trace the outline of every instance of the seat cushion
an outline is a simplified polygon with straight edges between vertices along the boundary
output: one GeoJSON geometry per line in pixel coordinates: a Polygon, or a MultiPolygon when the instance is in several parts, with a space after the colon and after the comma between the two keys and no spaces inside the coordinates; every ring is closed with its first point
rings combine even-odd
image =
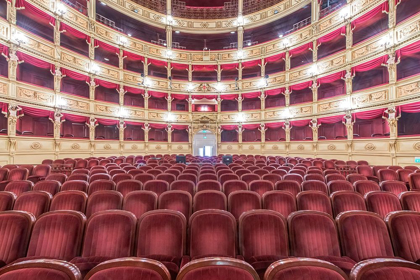
{"type": "Polygon", "coordinates": [[[335,265],[341,269],[348,275],[349,275],[351,270],[356,263],[356,262],[348,257],[327,256],[326,256],[319,256],[314,258],[326,261],[327,261],[335,265]]]}
{"type": "Polygon", "coordinates": [[[77,257],[71,260],[70,262],[77,266],[80,271],[82,275],[83,279],[89,271],[99,264],[105,261],[107,261],[112,259],[114,258],[108,257],[92,256],[94,257],[77,257]]]}

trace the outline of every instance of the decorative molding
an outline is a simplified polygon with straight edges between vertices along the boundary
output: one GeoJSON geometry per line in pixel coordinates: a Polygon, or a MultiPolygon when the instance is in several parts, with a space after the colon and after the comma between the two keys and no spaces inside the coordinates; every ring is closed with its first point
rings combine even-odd
{"type": "Polygon", "coordinates": [[[365,150],[369,151],[373,151],[377,148],[376,147],[374,144],[370,143],[369,143],[365,145],[365,150]]]}
{"type": "Polygon", "coordinates": [[[39,142],[33,142],[30,146],[30,148],[34,150],[38,150],[42,148],[42,144],[39,142]]]}

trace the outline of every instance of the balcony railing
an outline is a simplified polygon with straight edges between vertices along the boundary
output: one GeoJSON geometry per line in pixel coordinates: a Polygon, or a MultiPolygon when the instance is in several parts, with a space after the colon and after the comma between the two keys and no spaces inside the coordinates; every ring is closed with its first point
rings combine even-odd
{"type": "Polygon", "coordinates": [[[172,3],[172,15],[177,17],[195,19],[211,19],[228,18],[237,17],[238,13],[238,4],[237,0],[232,0],[229,2],[225,2],[223,7],[196,7],[186,6],[186,3],[184,1],[174,0],[172,3]]]}
{"type": "Polygon", "coordinates": [[[117,27],[115,22],[97,13],[96,16],[96,20],[101,23],[116,30],[120,32],[123,32],[123,29],[118,27],[117,27]]]}
{"type": "Polygon", "coordinates": [[[72,0],[62,0],[62,2],[63,2],[74,9],[85,15],[87,15],[87,7],[80,3],[80,2],[72,0]]]}

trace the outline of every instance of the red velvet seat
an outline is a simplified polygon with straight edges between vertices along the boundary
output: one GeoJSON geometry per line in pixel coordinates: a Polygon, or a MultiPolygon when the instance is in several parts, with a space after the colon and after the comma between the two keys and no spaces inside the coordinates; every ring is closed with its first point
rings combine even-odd
{"type": "Polygon", "coordinates": [[[35,222],[35,217],[31,214],[25,212],[17,211],[6,211],[4,212],[0,212],[0,266],[4,266],[4,265],[14,261],[17,259],[25,256],[33,223],[35,222]]]}
{"type": "Polygon", "coordinates": [[[128,171],[127,174],[129,174],[133,176],[133,179],[136,175],[140,174],[142,174],[146,173],[142,170],[136,169],[132,169],[128,171]]]}
{"type": "Polygon", "coordinates": [[[291,254],[296,257],[308,257],[322,260],[330,262],[342,269],[347,274],[349,274],[352,268],[356,263],[350,258],[341,256],[341,250],[335,222],[330,215],[316,211],[298,211],[290,215],[288,219],[291,254]]]}
{"type": "Polygon", "coordinates": [[[274,190],[274,185],[271,181],[265,180],[253,180],[255,181],[251,181],[248,185],[249,185],[249,190],[257,193],[261,196],[266,192],[274,190]]]}
{"type": "Polygon", "coordinates": [[[354,187],[356,192],[358,192],[364,196],[367,193],[371,191],[379,191],[380,189],[379,185],[375,182],[370,180],[365,180],[367,181],[358,181],[354,183],[354,187]]]}
{"type": "Polygon", "coordinates": [[[86,217],[89,218],[94,214],[98,212],[106,210],[121,209],[122,207],[123,198],[122,194],[116,191],[112,190],[101,190],[93,193],[94,194],[89,195],[86,208],[86,217]]]}
{"type": "Polygon", "coordinates": [[[21,194],[32,190],[34,185],[33,182],[26,180],[22,181],[12,181],[6,185],[4,191],[11,192],[18,196],[21,194]]]}
{"type": "Polygon", "coordinates": [[[123,206],[123,210],[128,211],[134,214],[138,219],[145,213],[157,209],[158,197],[156,193],[149,191],[133,191],[129,193],[124,197],[123,206]]]}
{"type": "Polygon", "coordinates": [[[66,191],[75,190],[85,192],[87,193],[89,185],[89,183],[85,181],[67,181],[62,184],[60,192],[61,191],[66,191]]]}
{"type": "Polygon", "coordinates": [[[2,167],[5,168],[9,170],[10,171],[19,167],[18,165],[14,164],[7,164],[2,167]]]}
{"type": "Polygon", "coordinates": [[[115,182],[108,180],[97,180],[89,184],[88,195],[90,195],[98,191],[111,190],[115,190],[115,186],[116,186],[115,182]]]}
{"type": "Polygon", "coordinates": [[[343,175],[339,174],[329,174],[325,176],[325,182],[328,183],[335,180],[346,180],[346,179],[343,175]]]}
{"type": "Polygon", "coordinates": [[[335,169],[327,169],[323,171],[323,174],[324,176],[334,174],[341,174],[340,171],[339,171],[335,169]]]}
{"type": "Polygon", "coordinates": [[[158,196],[164,192],[169,190],[169,186],[168,182],[161,180],[150,180],[143,184],[143,189],[146,190],[155,192],[158,196]]]}
{"type": "Polygon", "coordinates": [[[303,168],[305,170],[300,169],[296,167],[295,167],[289,171],[288,174],[295,174],[299,175],[303,178],[306,174],[306,170],[307,169],[303,168]]]}
{"type": "Polygon", "coordinates": [[[0,193],[0,211],[5,211],[12,210],[16,197],[16,195],[15,194],[10,192],[3,191],[1,192],[0,193]]]}
{"type": "Polygon", "coordinates": [[[303,181],[303,176],[302,176],[298,174],[291,174],[289,173],[283,176],[283,180],[291,181],[295,181],[295,182],[299,183],[299,187],[302,183],[303,181]]]}
{"type": "Polygon", "coordinates": [[[410,190],[420,190],[420,173],[413,173],[408,176],[409,181],[409,184],[410,190]]]}
{"type": "Polygon", "coordinates": [[[381,183],[382,181],[397,180],[398,182],[399,178],[398,175],[395,170],[389,169],[382,169],[378,170],[378,177],[381,183]]]}
{"type": "Polygon", "coordinates": [[[245,174],[240,177],[242,181],[246,182],[248,186],[251,182],[256,180],[260,180],[262,178],[259,175],[251,173],[247,174],[245,174]]]}
{"type": "Polygon", "coordinates": [[[86,208],[86,205],[88,197],[86,193],[84,192],[79,191],[75,190],[70,190],[72,191],[62,191],[58,193],[53,197],[50,208],[50,211],[65,210],[69,210],[78,211],[84,213],[86,208]]]}
{"type": "Polygon", "coordinates": [[[343,254],[357,262],[361,261],[365,259],[381,257],[394,257],[394,255],[387,227],[383,219],[376,213],[361,211],[348,211],[338,215],[336,219],[339,231],[343,254]]]}
{"type": "Polygon", "coordinates": [[[302,182],[301,188],[302,186],[302,191],[320,191],[324,193],[328,194],[328,191],[327,186],[323,181],[315,180],[310,180],[302,182]]]}
{"type": "Polygon", "coordinates": [[[323,212],[328,214],[332,216],[333,215],[332,210],[331,203],[329,198],[325,193],[317,191],[306,191],[299,193],[296,197],[298,210],[310,210],[323,212]]]}
{"type": "Polygon", "coordinates": [[[227,258],[213,258],[199,259],[192,261],[186,265],[180,270],[177,280],[216,280],[220,279],[241,280],[259,280],[258,275],[251,265],[243,261],[231,258],[227,258]]]}
{"type": "Polygon", "coordinates": [[[331,181],[327,184],[328,192],[331,194],[338,191],[354,191],[353,184],[348,181],[344,180],[335,180],[331,181]]]}
{"type": "Polygon", "coordinates": [[[31,175],[27,179],[35,183],[41,180],[44,180],[49,174],[51,169],[51,165],[41,164],[36,166],[35,166],[33,170],[31,175]]]}
{"type": "Polygon", "coordinates": [[[89,218],[87,222],[84,237],[82,253],[80,257],[76,257],[70,261],[74,264],[79,268],[83,276],[99,263],[112,259],[131,256],[134,247],[137,218],[132,213],[120,210],[109,210],[96,213],[89,218]]]}
{"type": "Polygon", "coordinates": [[[167,209],[171,210],[178,211],[184,215],[188,220],[192,213],[192,197],[190,193],[183,191],[179,191],[175,190],[173,191],[169,191],[162,193],[159,197],[158,201],[158,205],[159,209],[167,209]]]}
{"type": "Polygon", "coordinates": [[[112,178],[109,174],[103,173],[96,173],[98,174],[94,174],[90,176],[90,178],[89,182],[91,183],[98,180],[112,180],[112,178]]]}
{"type": "Polygon", "coordinates": [[[171,280],[171,276],[170,273],[162,263],[154,260],[142,258],[137,258],[131,257],[129,258],[120,258],[107,261],[101,263],[89,272],[84,279],[87,280],[105,280],[120,279],[129,280],[133,279],[158,280],[171,280]]]}
{"type": "Polygon", "coordinates": [[[55,174],[51,174],[46,177],[45,180],[52,180],[59,181],[62,185],[67,179],[67,175],[58,173],[53,173],[55,174]]]}
{"type": "Polygon", "coordinates": [[[74,174],[74,173],[69,176],[68,175],[67,181],[80,180],[89,182],[89,175],[85,174],[76,174],[78,173],[74,174]]]}
{"type": "Polygon", "coordinates": [[[231,170],[226,166],[227,167],[225,167],[220,168],[219,166],[218,170],[216,167],[216,174],[220,181],[220,177],[223,175],[228,174],[233,174],[235,175],[232,170],[231,170]]]}
{"type": "Polygon", "coordinates": [[[75,169],[81,169],[81,168],[83,169],[87,167],[88,163],[88,161],[83,159],[79,160],[77,160],[75,165],[75,169]]]}
{"type": "MultiPolygon", "coordinates": [[[[165,173],[174,175],[177,178],[180,174],[181,176],[181,171],[177,169],[175,169],[170,168],[166,170],[165,173]]],[[[197,176],[197,173],[195,172],[196,173],[192,173],[197,176]]]]}
{"type": "Polygon", "coordinates": [[[390,192],[398,196],[403,192],[405,192],[407,191],[407,187],[405,183],[400,181],[384,181],[380,183],[380,187],[382,191],[385,191],[390,192]]]}
{"type": "Polygon", "coordinates": [[[379,183],[379,181],[378,177],[374,175],[372,167],[371,167],[367,165],[359,165],[356,167],[357,173],[358,173],[367,177],[368,179],[369,180],[374,181],[378,183],[379,183]]]}
{"type": "Polygon", "coordinates": [[[413,211],[420,212],[420,192],[414,191],[410,191],[402,193],[401,193],[399,197],[403,208],[405,210],[409,210],[413,211]]]}
{"type": "Polygon", "coordinates": [[[320,260],[308,258],[290,258],[284,260],[278,261],[274,263],[268,268],[264,278],[264,280],[309,280],[307,279],[316,280],[347,280],[348,278],[346,274],[340,269],[336,266],[328,262],[320,260]]]}
{"type": "Polygon", "coordinates": [[[143,174],[139,174],[135,175],[134,179],[140,181],[141,183],[142,181],[143,187],[145,183],[149,181],[154,180],[154,176],[150,174],[145,173],[143,174]]]}
{"type": "Polygon", "coordinates": [[[116,174],[112,176],[112,181],[116,184],[117,184],[121,181],[125,180],[129,180],[133,179],[133,176],[129,174],[116,174]]]}
{"type": "Polygon", "coordinates": [[[189,257],[183,257],[186,255],[186,237],[187,221],[184,215],[178,211],[168,210],[155,210],[143,214],[139,220],[137,234],[136,250],[135,254],[136,256],[155,260],[163,263],[170,272],[173,279],[175,279],[184,258],[184,262],[188,261],[189,257]]]}
{"type": "Polygon", "coordinates": [[[225,194],[219,191],[215,191],[209,190],[211,191],[202,191],[195,194],[193,198],[193,206],[194,212],[196,212],[202,210],[210,209],[227,210],[227,199],[225,194]]]}
{"type": "Polygon", "coordinates": [[[243,175],[248,174],[252,174],[252,172],[250,170],[246,169],[243,168],[243,169],[236,170],[235,173],[237,175],[240,177],[243,175]]]}
{"type": "Polygon", "coordinates": [[[223,191],[228,198],[229,194],[235,191],[240,190],[247,190],[248,188],[247,183],[243,181],[239,180],[228,180],[230,181],[226,181],[223,185],[223,191]]]}
{"type": "Polygon", "coordinates": [[[176,180],[176,176],[172,174],[166,173],[162,173],[164,174],[160,174],[156,176],[157,181],[158,180],[162,180],[168,182],[169,185],[176,180]]]}
{"type": "Polygon", "coordinates": [[[289,255],[289,245],[286,219],[280,214],[276,212],[267,210],[255,210],[244,213],[239,220],[239,245],[240,253],[245,260],[252,265],[259,275],[263,277],[264,273],[271,263],[280,259],[287,258],[289,255]]]}
{"type": "Polygon", "coordinates": [[[245,212],[250,210],[261,209],[262,207],[261,197],[258,193],[251,191],[236,191],[231,193],[228,197],[228,209],[231,214],[237,219],[239,219],[241,215],[245,212]]]}
{"type": "Polygon", "coordinates": [[[154,169],[152,168],[154,167],[144,165],[137,168],[140,170],[142,170],[146,172],[146,171],[154,169]]]}
{"type": "Polygon", "coordinates": [[[335,218],[339,214],[343,212],[355,210],[359,210],[366,211],[367,209],[365,201],[362,195],[356,192],[352,191],[337,191],[330,195],[335,218]]]}
{"type": "MultiPolygon", "coordinates": [[[[112,177],[119,174],[123,174],[124,175],[128,173],[124,170],[120,169],[111,169],[113,170],[108,170],[108,174],[112,177]]],[[[118,166],[117,168],[119,168],[118,166]]]]}
{"type": "Polygon", "coordinates": [[[61,260],[40,259],[38,260],[24,261],[16,263],[12,265],[8,266],[0,271],[0,279],[3,280],[26,279],[49,280],[82,280],[80,272],[75,265],[61,260]]]}
{"type": "Polygon", "coordinates": [[[346,176],[346,180],[353,184],[355,182],[361,180],[368,180],[366,176],[359,174],[350,174],[346,176]]]}
{"type": "Polygon", "coordinates": [[[34,185],[33,190],[38,191],[45,191],[49,193],[53,196],[60,191],[61,185],[61,183],[57,181],[48,181],[42,180],[44,181],[39,181],[34,185]]]}
{"type": "Polygon", "coordinates": [[[414,172],[413,171],[409,169],[400,169],[396,171],[398,176],[398,180],[404,183],[408,186],[409,184],[409,175],[414,172]]]}
{"type": "Polygon", "coordinates": [[[213,210],[203,210],[196,212],[190,217],[189,226],[189,250],[191,259],[193,260],[206,257],[229,257],[236,258],[237,246],[236,242],[237,238],[237,224],[234,216],[228,212],[221,210],[213,210]]]}
{"type": "Polygon", "coordinates": [[[213,190],[222,191],[222,187],[219,181],[215,180],[201,180],[197,183],[196,188],[196,192],[198,192],[206,190],[213,190]]]}
{"type": "Polygon", "coordinates": [[[196,175],[192,174],[182,173],[184,174],[180,174],[177,179],[180,180],[188,180],[193,182],[195,186],[196,182],[197,184],[198,179],[196,175]]]}
{"type": "Polygon", "coordinates": [[[53,162],[54,161],[50,159],[46,159],[42,161],[42,164],[51,165],[53,162]]]}
{"type": "Polygon", "coordinates": [[[325,179],[323,175],[321,174],[308,174],[304,176],[304,181],[318,181],[325,182],[325,179]]]}
{"type": "Polygon", "coordinates": [[[205,180],[212,180],[216,181],[218,180],[217,175],[213,174],[203,174],[202,171],[201,172],[198,179],[199,182],[205,180]]]}
{"type": "Polygon", "coordinates": [[[275,188],[276,190],[287,191],[294,195],[295,197],[300,191],[301,193],[301,184],[293,180],[283,180],[276,183],[275,188]]]}
{"type": "Polygon", "coordinates": [[[384,219],[388,213],[395,211],[401,211],[402,209],[401,204],[398,198],[395,194],[387,192],[379,191],[374,191],[366,194],[365,197],[367,208],[369,211],[374,212],[378,214],[384,219]]]}
{"type": "Polygon", "coordinates": [[[420,278],[420,265],[410,262],[404,260],[396,259],[387,259],[377,258],[379,259],[367,260],[363,261],[357,264],[351,274],[351,279],[354,280],[387,280],[412,279],[412,280],[420,278]]]}
{"type": "Polygon", "coordinates": [[[277,170],[273,170],[269,173],[274,174],[276,174],[282,176],[282,177],[287,174],[287,171],[279,169],[275,169],[277,170]]]}
{"type": "Polygon", "coordinates": [[[74,169],[71,174],[71,175],[76,174],[81,174],[90,175],[90,173],[89,169],[74,169]]]}
{"type": "Polygon", "coordinates": [[[267,180],[273,183],[273,186],[278,182],[282,180],[282,176],[278,174],[277,174],[269,173],[271,174],[266,174],[262,176],[262,180],[267,180]]]}
{"type": "Polygon", "coordinates": [[[224,174],[219,177],[219,181],[222,186],[225,182],[232,180],[238,180],[240,179],[239,176],[233,173],[228,173],[224,174]]]}
{"type": "Polygon", "coordinates": [[[297,211],[296,202],[295,196],[289,192],[285,191],[279,191],[270,191],[265,193],[262,197],[263,209],[271,210],[277,212],[281,214],[286,218],[288,217],[291,212],[297,211]]]}
{"type": "Polygon", "coordinates": [[[7,184],[12,181],[23,181],[27,180],[29,175],[29,171],[25,168],[15,168],[11,170],[10,170],[8,174],[7,180],[1,181],[0,184],[0,190],[4,190],[7,184]]]}
{"type": "Polygon", "coordinates": [[[118,182],[116,186],[116,190],[122,194],[124,198],[129,192],[141,190],[143,186],[142,183],[136,180],[132,179],[127,179],[129,180],[123,180],[118,182]]]}
{"type": "Polygon", "coordinates": [[[173,182],[172,182],[170,186],[170,190],[177,190],[186,191],[192,195],[190,196],[194,196],[195,190],[195,185],[193,181],[187,180],[177,180],[173,182]]]}
{"type": "Polygon", "coordinates": [[[25,211],[33,214],[36,218],[42,214],[48,211],[52,197],[49,193],[41,191],[29,191],[21,194],[15,201],[14,205],[13,210],[25,211]]]}
{"type": "Polygon", "coordinates": [[[270,173],[268,170],[262,169],[257,169],[253,171],[253,174],[256,174],[260,176],[261,177],[270,173]]]}

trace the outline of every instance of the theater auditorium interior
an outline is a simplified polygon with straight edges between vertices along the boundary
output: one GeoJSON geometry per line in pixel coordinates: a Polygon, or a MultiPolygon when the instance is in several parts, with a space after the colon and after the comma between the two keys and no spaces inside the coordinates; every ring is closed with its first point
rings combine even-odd
{"type": "Polygon", "coordinates": [[[0,0],[0,280],[420,280],[420,0],[0,0]]]}

